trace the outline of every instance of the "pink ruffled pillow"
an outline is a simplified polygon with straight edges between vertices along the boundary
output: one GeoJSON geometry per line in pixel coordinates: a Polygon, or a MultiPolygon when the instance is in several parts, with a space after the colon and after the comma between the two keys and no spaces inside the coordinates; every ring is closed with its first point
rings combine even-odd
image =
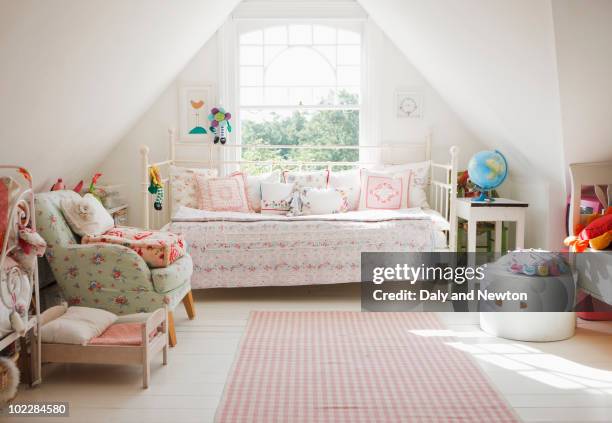
{"type": "Polygon", "coordinates": [[[245,175],[239,171],[227,177],[211,178],[205,178],[196,174],[196,189],[198,196],[199,208],[203,210],[214,211],[218,211],[251,212],[249,205],[247,192],[246,191],[245,175]]]}

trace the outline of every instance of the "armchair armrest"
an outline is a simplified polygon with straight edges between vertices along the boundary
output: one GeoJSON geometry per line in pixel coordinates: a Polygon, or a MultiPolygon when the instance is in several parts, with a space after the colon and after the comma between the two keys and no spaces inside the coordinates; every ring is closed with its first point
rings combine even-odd
{"type": "Polygon", "coordinates": [[[56,246],[49,250],[47,256],[55,276],[64,289],[73,285],[80,289],[85,288],[80,284],[87,284],[87,289],[91,292],[103,290],[126,291],[140,292],[153,290],[151,278],[151,272],[144,260],[134,251],[124,246],[111,244],[73,244],[60,247],[56,246]]]}

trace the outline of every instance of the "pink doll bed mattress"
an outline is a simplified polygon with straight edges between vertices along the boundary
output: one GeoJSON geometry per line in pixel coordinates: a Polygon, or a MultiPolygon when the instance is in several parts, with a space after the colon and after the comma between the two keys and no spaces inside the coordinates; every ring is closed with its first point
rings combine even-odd
{"type": "MultiPolygon", "coordinates": [[[[118,323],[110,326],[100,335],[91,339],[87,345],[102,345],[125,346],[135,346],[142,345],[142,331],[143,323],[118,323]]],[[[158,330],[154,330],[149,336],[149,338],[153,338],[156,334],[158,330]]]]}

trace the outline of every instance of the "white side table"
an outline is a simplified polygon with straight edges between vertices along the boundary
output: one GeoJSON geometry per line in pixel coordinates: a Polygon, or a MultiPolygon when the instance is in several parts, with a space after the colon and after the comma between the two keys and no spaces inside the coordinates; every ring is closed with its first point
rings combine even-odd
{"type": "Polygon", "coordinates": [[[457,216],[466,220],[468,224],[467,243],[467,252],[476,252],[477,222],[482,221],[495,222],[495,253],[501,252],[502,227],[503,221],[516,222],[516,248],[524,248],[525,216],[528,203],[502,198],[497,198],[490,202],[484,201],[471,201],[471,198],[457,198],[457,216]]]}

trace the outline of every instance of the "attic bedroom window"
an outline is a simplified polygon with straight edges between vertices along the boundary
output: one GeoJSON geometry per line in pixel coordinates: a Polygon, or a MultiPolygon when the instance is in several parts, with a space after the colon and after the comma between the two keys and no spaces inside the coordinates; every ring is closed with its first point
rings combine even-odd
{"type": "MultiPolygon", "coordinates": [[[[308,165],[308,169],[326,168],[325,162],[351,162],[358,161],[362,49],[362,38],[360,29],[317,24],[292,23],[281,25],[277,24],[241,33],[239,37],[239,138],[242,146],[265,146],[261,148],[241,148],[242,160],[257,161],[322,162],[316,165],[308,165]],[[272,147],[276,145],[283,146],[322,146],[317,149],[304,148],[272,147]]],[[[248,164],[245,168],[253,172],[262,171],[262,166],[248,164]]],[[[274,167],[292,167],[289,162],[274,167]]],[[[342,165],[333,165],[334,170],[342,169],[342,165]]]]}

